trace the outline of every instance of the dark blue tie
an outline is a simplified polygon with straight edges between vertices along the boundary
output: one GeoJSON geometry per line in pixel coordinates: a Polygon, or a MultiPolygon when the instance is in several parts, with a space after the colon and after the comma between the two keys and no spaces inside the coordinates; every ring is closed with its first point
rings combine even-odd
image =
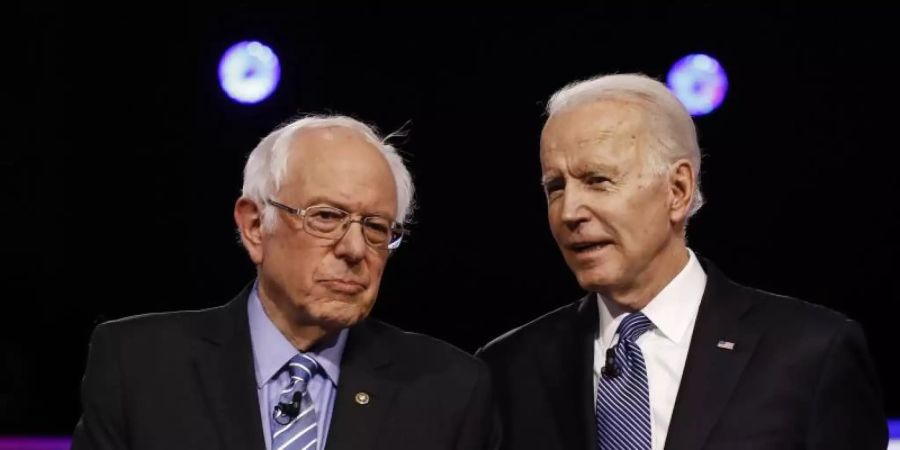
{"type": "Polygon", "coordinates": [[[635,341],[654,325],[642,312],[628,314],[618,327],[618,341],[614,349],[614,357],[607,358],[606,365],[598,383],[596,410],[598,445],[599,450],[651,450],[651,440],[649,390],[645,362],[641,351],[635,341]]]}

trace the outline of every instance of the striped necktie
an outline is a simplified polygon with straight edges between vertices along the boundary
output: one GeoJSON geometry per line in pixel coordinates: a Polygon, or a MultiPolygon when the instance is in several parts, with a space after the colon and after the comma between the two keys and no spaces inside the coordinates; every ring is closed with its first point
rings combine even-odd
{"type": "Polygon", "coordinates": [[[318,363],[311,356],[301,353],[293,357],[284,368],[290,372],[291,378],[289,384],[281,393],[279,397],[279,403],[274,407],[272,417],[272,450],[317,450],[317,417],[313,402],[307,389],[309,381],[319,369],[318,363]]]}
{"type": "Polygon", "coordinates": [[[596,411],[598,446],[599,450],[651,450],[651,431],[648,381],[644,359],[641,351],[635,341],[654,325],[643,313],[637,312],[625,316],[618,329],[618,341],[612,353],[607,354],[606,365],[598,383],[598,391],[596,403],[596,411]]]}

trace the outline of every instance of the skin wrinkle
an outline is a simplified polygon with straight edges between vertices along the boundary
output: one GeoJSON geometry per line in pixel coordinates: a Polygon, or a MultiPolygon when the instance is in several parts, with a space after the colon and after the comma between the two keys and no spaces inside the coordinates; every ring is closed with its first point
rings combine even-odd
{"type": "Polygon", "coordinates": [[[541,162],[548,204],[548,217],[553,235],[582,288],[600,293],[630,310],[641,309],[688,260],[684,242],[684,227],[687,205],[694,187],[690,163],[685,160],[673,161],[660,175],[650,163],[653,148],[647,144],[655,140],[646,114],[635,105],[603,100],[570,108],[555,114],[547,121],[541,138],[541,162]]]}

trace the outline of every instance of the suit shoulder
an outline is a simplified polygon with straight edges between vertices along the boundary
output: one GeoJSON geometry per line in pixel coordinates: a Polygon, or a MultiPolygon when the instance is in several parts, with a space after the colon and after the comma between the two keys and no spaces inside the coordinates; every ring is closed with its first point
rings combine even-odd
{"type": "Polygon", "coordinates": [[[205,318],[219,313],[223,307],[218,307],[200,310],[191,310],[149,313],[125,317],[104,322],[98,325],[95,330],[95,334],[108,334],[118,339],[129,338],[149,339],[192,331],[193,324],[205,318]]]}
{"type": "Polygon", "coordinates": [[[844,314],[825,306],[790,296],[774,293],[759,289],[738,285],[747,295],[751,297],[756,307],[767,315],[776,315],[783,318],[785,322],[789,322],[795,325],[800,324],[828,329],[839,328],[855,322],[844,314]]]}
{"type": "Polygon", "coordinates": [[[755,329],[780,342],[793,342],[803,346],[809,351],[817,351],[827,349],[838,336],[844,335],[864,338],[864,333],[860,324],[843,314],[830,308],[793,297],[735,284],[740,294],[748,298],[753,306],[745,316],[745,324],[751,329],[755,329]]]}
{"type": "Polygon", "coordinates": [[[578,301],[562,306],[505,333],[494,339],[479,350],[477,354],[482,357],[486,356],[489,358],[494,353],[507,353],[526,350],[530,349],[536,343],[544,340],[549,336],[557,336],[562,331],[569,330],[577,323],[579,308],[585,300],[583,299],[578,301]]]}

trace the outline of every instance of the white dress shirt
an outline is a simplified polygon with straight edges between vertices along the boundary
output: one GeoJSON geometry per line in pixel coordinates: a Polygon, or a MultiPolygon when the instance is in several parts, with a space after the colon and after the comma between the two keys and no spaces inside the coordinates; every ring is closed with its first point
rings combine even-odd
{"type": "MultiPolygon", "coordinates": [[[[705,289],[707,277],[694,253],[689,250],[689,261],[669,284],[641,310],[650,320],[654,326],[636,340],[645,361],[649,386],[649,400],[651,412],[651,450],[663,450],[687,355],[700,302],[705,289]]],[[[594,343],[594,359],[593,367],[595,399],[601,369],[605,363],[605,352],[617,339],[617,329],[621,321],[628,313],[611,301],[604,299],[598,293],[597,298],[599,310],[599,332],[594,343]]]]}

